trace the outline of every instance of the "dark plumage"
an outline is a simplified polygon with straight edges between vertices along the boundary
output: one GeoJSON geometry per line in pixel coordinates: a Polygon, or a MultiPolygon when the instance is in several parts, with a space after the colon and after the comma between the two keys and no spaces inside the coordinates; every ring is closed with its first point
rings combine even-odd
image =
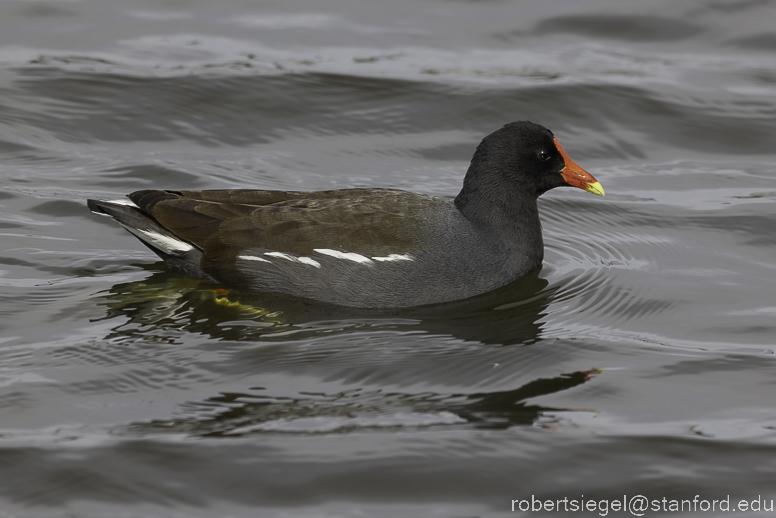
{"type": "Polygon", "coordinates": [[[603,195],[600,183],[569,159],[551,132],[540,125],[524,121],[508,124],[483,139],[474,154],[460,193],[454,200],[391,189],[352,189],[310,192],[246,190],[177,191],[145,190],[129,194],[129,201],[87,200],[91,211],[114,218],[175,269],[200,278],[258,291],[283,293],[345,306],[366,307],[406,307],[463,299],[498,288],[541,266],[543,246],[536,198],[554,187],[570,185],[603,195]]]}

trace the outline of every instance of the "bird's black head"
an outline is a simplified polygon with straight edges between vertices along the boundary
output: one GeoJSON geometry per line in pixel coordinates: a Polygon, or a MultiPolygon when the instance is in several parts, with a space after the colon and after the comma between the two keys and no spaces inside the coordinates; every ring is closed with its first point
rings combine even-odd
{"type": "Polygon", "coordinates": [[[526,200],[534,200],[548,190],[562,186],[574,186],[603,196],[603,190],[597,181],[569,158],[551,131],[540,125],[527,121],[520,121],[507,124],[484,138],[477,148],[467,172],[461,192],[455,200],[459,209],[476,198],[489,199],[491,203],[519,203],[526,200]]]}

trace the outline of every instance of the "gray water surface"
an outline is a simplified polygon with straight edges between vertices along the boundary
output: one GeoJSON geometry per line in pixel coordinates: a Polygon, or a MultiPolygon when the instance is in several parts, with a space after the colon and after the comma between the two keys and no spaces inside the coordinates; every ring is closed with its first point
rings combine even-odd
{"type": "Polygon", "coordinates": [[[77,517],[498,517],[512,515],[512,500],[612,500],[643,495],[651,502],[644,516],[671,514],[670,501],[690,500],[769,501],[776,498],[776,121],[776,2],[767,0],[517,2],[440,0],[279,2],[11,1],[0,6],[0,518],[77,517]],[[540,199],[546,249],[543,269],[496,292],[458,303],[392,312],[360,312],[262,294],[229,293],[172,271],[116,224],[87,212],[86,198],[116,198],[142,188],[202,189],[253,188],[309,190],[355,187],[390,187],[455,197],[476,143],[505,123],[524,118],[550,127],[573,159],[600,179],[608,195],[602,199],[574,189],[557,189],[540,199]]]}

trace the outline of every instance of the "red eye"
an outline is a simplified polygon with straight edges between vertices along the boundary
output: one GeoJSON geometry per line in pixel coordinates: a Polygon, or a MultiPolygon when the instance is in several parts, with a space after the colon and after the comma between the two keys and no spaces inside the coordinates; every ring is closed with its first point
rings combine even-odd
{"type": "Polygon", "coordinates": [[[549,159],[550,157],[549,153],[548,153],[545,151],[540,151],[538,155],[538,157],[541,161],[545,161],[549,159]]]}

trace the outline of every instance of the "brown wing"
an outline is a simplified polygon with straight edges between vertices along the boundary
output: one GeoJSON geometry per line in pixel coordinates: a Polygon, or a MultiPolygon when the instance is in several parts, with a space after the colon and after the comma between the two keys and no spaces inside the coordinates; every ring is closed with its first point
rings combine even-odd
{"type": "Polygon", "coordinates": [[[130,194],[130,199],[170,232],[202,249],[208,262],[232,259],[242,250],[258,248],[309,256],[315,248],[339,249],[371,256],[387,255],[416,249],[419,243],[419,234],[428,206],[438,202],[434,197],[390,189],[349,189],[344,190],[305,192],[237,190],[185,191],[140,191],[130,194]]]}

